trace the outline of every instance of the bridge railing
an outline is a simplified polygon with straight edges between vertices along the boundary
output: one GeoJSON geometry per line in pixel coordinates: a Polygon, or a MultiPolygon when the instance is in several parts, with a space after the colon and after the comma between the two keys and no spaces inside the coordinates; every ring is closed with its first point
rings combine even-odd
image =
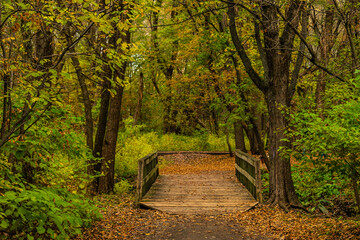
{"type": "Polygon", "coordinates": [[[258,202],[262,202],[262,184],[261,179],[260,160],[253,157],[252,156],[237,149],[235,152],[235,173],[237,178],[247,189],[258,202]]]}
{"type": "Polygon", "coordinates": [[[138,161],[138,169],[137,190],[137,203],[138,205],[140,201],[144,195],[148,192],[152,185],[156,180],[159,175],[158,160],[158,152],[157,152],[150,154],[139,160],[138,161]]]}

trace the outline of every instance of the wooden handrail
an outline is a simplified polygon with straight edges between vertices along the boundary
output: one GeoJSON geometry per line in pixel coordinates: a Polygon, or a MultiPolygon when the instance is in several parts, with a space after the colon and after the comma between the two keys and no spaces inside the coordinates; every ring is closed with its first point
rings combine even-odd
{"type": "Polygon", "coordinates": [[[139,160],[138,161],[138,169],[137,190],[137,195],[136,204],[138,205],[142,198],[148,192],[152,185],[156,180],[159,175],[158,160],[158,153],[156,152],[151,154],[150,154],[139,160]]]}
{"type": "Polygon", "coordinates": [[[237,149],[235,152],[235,173],[238,179],[247,189],[258,202],[262,202],[262,184],[261,179],[260,160],[253,157],[252,156],[237,149]]]}

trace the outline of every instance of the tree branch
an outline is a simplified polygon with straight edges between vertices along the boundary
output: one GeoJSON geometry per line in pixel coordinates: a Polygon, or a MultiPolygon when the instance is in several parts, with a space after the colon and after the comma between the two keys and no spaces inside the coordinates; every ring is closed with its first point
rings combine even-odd
{"type": "Polygon", "coordinates": [[[265,91],[266,90],[268,86],[267,85],[260,77],[256,72],[253,67],[251,61],[248,56],[243,45],[241,44],[236,27],[235,18],[235,12],[234,8],[235,4],[233,0],[229,0],[228,5],[229,26],[232,39],[236,49],[242,61],[246,71],[251,79],[254,83],[261,91],[265,91]]]}
{"type": "MultiPolygon", "coordinates": [[[[305,51],[305,45],[303,41],[301,41],[300,44],[299,50],[294,68],[291,78],[289,89],[289,96],[287,96],[288,100],[289,101],[293,97],[299,76],[299,74],[303,61],[304,57],[302,53],[303,52],[305,51]]],[[[309,17],[309,12],[303,8],[302,18],[302,22],[301,27],[302,25],[302,30],[301,35],[305,40],[308,34],[307,28],[309,17]]]]}

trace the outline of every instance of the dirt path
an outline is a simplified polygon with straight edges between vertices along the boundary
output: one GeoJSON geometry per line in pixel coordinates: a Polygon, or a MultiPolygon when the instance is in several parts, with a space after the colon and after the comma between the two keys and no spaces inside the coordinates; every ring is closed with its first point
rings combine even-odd
{"type": "Polygon", "coordinates": [[[257,236],[246,233],[245,230],[234,221],[229,220],[222,217],[215,217],[211,218],[203,216],[191,216],[186,218],[179,218],[177,221],[173,222],[165,227],[156,229],[153,234],[144,237],[143,239],[160,240],[189,240],[212,239],[236,240],[249,239],[259,240],[272,239],[267,237],[261,236],[257,236]]]}

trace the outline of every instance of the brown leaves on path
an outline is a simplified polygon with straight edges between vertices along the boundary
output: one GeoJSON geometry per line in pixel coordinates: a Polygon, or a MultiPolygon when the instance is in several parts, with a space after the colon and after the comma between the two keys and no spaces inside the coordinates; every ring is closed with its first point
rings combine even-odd
{"type": "Polygon", "coordinates": [[[295,210],[293,210],[287,213],[278,208],[272,208],[269,206],[261,205],[245,213],[240,213],[229,216],[230,218],[234,218],[240,224],[250,233],[265,234],[277,239],[281,238],[286,239],[306,239],[304,240],[312,239],[316,240],[327,239],[331,240],[350,239],[360,239],[360,222],[357,223],[351,220],[343,220],[332,218],[326,218],[323,216],[317,216],[300,212],[295,210]]]}
{"type": "Polygon", "coordinates": [[[175,154],[173,155],[166,155],[160,157],[160,174],[196,174],[205,173],[211,171],[234,171],[235,165],[234,158],[227,155],[219,155],[197,154],[175,154]]]}

